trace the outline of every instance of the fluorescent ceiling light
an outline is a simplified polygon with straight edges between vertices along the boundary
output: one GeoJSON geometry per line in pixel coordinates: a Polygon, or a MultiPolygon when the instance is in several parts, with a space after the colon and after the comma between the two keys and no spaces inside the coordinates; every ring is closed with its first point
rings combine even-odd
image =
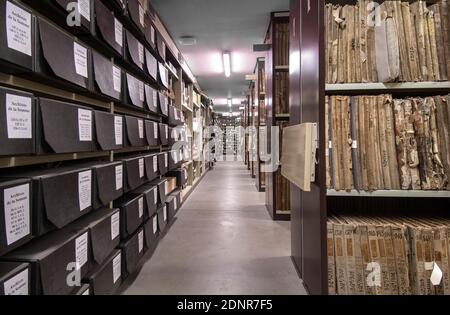
{"type": "Polygon", "coordinates": [[[229,52],[224,52],[223,55],[223,62],[225,75],[228,79],[231,75],[231,56],[229,52]]]}
{"type": "Polygon", "coordinates": [[[233,104],[231,97],[230,100],[229,98],[227,102],[229,107],[231,108],[233,104]]]}

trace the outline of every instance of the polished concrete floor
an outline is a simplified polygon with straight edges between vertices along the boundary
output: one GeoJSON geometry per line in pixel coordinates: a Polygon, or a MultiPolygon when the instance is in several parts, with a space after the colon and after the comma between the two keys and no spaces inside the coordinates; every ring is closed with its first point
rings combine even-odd
{"type": "Polygon", "coordinates": [[[242,162],[222,162],[217,165],[214,170],[210,171],[182,207],[175,222],[165,237],[161,241],[152,258],[143,267],[140,273],[124,294],[205,295],[261,295],[284,294],[306,294],[290,258],[290,222],[273,222],[265,208],[265,193],[258,193],[246,167],[242,162]]]}

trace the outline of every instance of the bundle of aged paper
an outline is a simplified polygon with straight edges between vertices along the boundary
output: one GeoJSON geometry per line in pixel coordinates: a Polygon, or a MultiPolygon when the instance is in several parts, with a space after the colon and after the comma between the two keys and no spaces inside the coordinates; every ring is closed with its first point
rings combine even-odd
{"type": "Polygon", "coordinates": [[[426,217],[403,217],[339,216],[330,216],[327,225],[328,279],[329,294],[351,295],[450,295],[449,253],[450,249],[450,219],[441,217],[430,216],[426,217]]]}
{"type": "Polygon", "coordinates": [[[405,1],[385,1],[380,4],[373,1],[359,0],[356,5],[337,5],[327,4],[325,11],[326,82],[330,84],[345,83],[392,82],[448,81],[450,73],[450,13],[449,0],[440,0],[431,5],[427,5],[426,1],[417,1],[413,3],[405,1]]]}
{"type": "Polygon", "coordinates": [[[385,190],[450,190],[450,95],[440,96],[395,99],[389,94],[370,96],[326,96],[326,134],[328,147],[326,159],[327,167],[327,189],[368,191],[385,190]]]}

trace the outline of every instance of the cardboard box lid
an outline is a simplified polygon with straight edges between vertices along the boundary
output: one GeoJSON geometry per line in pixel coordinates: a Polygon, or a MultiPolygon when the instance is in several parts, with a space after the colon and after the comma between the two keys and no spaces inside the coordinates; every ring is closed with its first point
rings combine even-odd
{"type": "Polygon", "coordinates": [[[118,67],[114,65],[111,61],[98,53],[93,51],[94,78],[96,85],[102,94],[108,96],[117,100],[121,100],[121,94],[122,86],[121,82],[122,78],[122,70],[118,67]],[[120,76],[116,76],[115,71],[120,72],[120,76]],[[120,82],[116,83],[114,82],[119,80],[120,77],[120,82]]]}
{"type": "Polygon", "coordinates": [[[145,129],[144,119],[130,116],[125,116],[126,135],[127,139],[131,146],[136,147],[145,146],[146,144],[145,129]],[[140,134],[142,131],[142,138],[140,138],[140,134]],[[138,124],[142,124],[141,126],[138,124]],[[142,130],[139,129],[142,128],[142,130]]]}
{"type": "Polygon", "coordinates": [[[38,268],[33,268],[40,276],[34,279],[40,279],[40,283],[35,284],[41,286],[43,295],[70,294],[74,292],[74,287],[68,287],[67,280],[68,273],[67,268],[77,262],[78,255],[78,262],[83,264],[80,270],[81,276],[84,276],[90,267],[91,263],[89,237],[89,233],[87,228],[76,232],[69,228],[65,228],[46,235],[29,243],[4,257],[7,261],[23,261],[38,264],[38,268]]]}
{"type": "Polygon", "coordinates": [[[158,239],[159,234],[158,225],[158,217],[156,213],[152,216],[147,221],[144,226],[145,237],[147,248],[151,249],[155,246],[158,239]]]}
{"type": "Polygon", "coordinates": [[[83,282],[87,282],[91,285],[92,295],[113,295],[121,284],[122,282],[122,277],[121,273],[122,269],[122,255],[121,250],[114,250],[105,260],[103,264],[96,267],[83,279],[83,282]],[[115,269],[114,263],[116,262],[116,259],[120,259],[118,269],[115,269]]]}
{"type": "MultiPolygon", "coordinates": [[[[145,49],[144,47],[132,33],[127,30],[126,29],[125,35],[126,33],[126,48],[132,60],[131,61],[138,67],[142,70],[144,70],[144,63],[142,63],[140,59],[140,54],[139,50],[140,48],[145,49]]],[[[143,51],[144,55],[144,61],[145,63],[145,50],[143,51]]]]}
{"type": "Polygon", "coordinates": [[[160,111],[163,116],[168,116],[168,97],[161,93],[158,93],[159,99],[159,105],[160,111]]]}
{"type": "Polygon", "coordinates": [[[95,18],[96,24],[98,28],[100,37],[111,47],[115,50],[118,54],[123,55],[123,33],[124,29],[122,26],[122,35],[121,44],[116,42],[116,29],[115,25],[116,21],[114,14],[103,4],[101,0],[95,0],[94,7],[95,5],[95,18]]]}
{"type": "Polygon", "coordinates": [[[162,60],[165,61],[166,59],[166,45],[164,40],[161,34],[156,29],[156,37],[158,53],[162,60]]]}
{"type": "Polygon", "coordinates": [[[157,114],[158,112],[158,91],[154,89],[150,86],[149,85],[145,85],[145,92],[147,108],[153,113],[157,114]]]}
{"type": "Polygon", "coordinates": [[[153,50],[156,50],[156,39],[157,33],[156,35],[156,30],[153,24],[152,19],[150,16],[151,15],[146,15],[145,18],[145,22],[146,26],[144,29],[144,35],[147,43],[151,46],[153,50]]]}
{"type": "MultiPolygon", "coordinates": [[[[32,154],[35,150],[34,144],[35,134],[35,99],[33,94],[27,93],[21,91],[0,87],[0,108],[2,109],[0,112],[0,141],[2,145],[0,145],[0,155],[32,154]],[[7,122],[7,110],[6,110],[7,95],[9,95],[9,102],[15,102],[17,101],[16,97],[24,97],[31,100],[31,114],[28,122],[27,131],[31,133],[31,138],[8,138],[11,136],[8,132],[8,122],[13,130],[14,130],[15,125],[13,121],[7,122]]],[[[18,135],[20,137],[28,137],[28,135],[18,135]]],[[[13,131],[15,137],[17,137],[17,134],[13,131]]]]}
{"type": "Polygon", "coordinates": [[[147,120],[145,122],[145,128],[146,138],[149,145],[153,144],[155,147],[158,143],[159,139],[159,130],[158,123],[153,121],[147,120]],[[155,134],[156,131],[156,136],[155,134]]]}
{"type": "Polygon", "coordinates": [[[140,260],[145,253],[145,234],[143,228],[140,228],[134,235],[130,237],[128,241],[121,243],[120,248],[123,249],[122,253],[123,253],[122,261],[124,264],[124,269],[127,273],[131,274],[135,271],[140,260]],[[141,252],[138,251],[142,246],[141,252]]]}
{"type": "Polygon", "coordinates": [[[169,155],[167,152],[158,155],[158,162],[160,175],[164,175],[167,173],[169,166],[169,155]],[[167,158],[167,165],[166,162],[166,156],[167,158]]]}
{"type": "Polygon", "coordinates": [[[89,70],[90,48],[78,42],[46,21],[38,17],[39,32],[39,36],[43,55],[43,57],[54,74],[58,77],[84,88],[88,88],[88,78],[85,77],[77,73],[75,64],[74,51],[74,43],[76,43],[87,50],[87,67],[89,70]]]}
{"type": "Polygon", "coordinates": [[[159,208],[157,212],[158,221],[158,225],[160,233],[163,233],[168,223],[169,217],[168,209],[165,203],[164,205],[159,208]]]}
{"type": "Polygon", "coordinates": [[[102,264],[115,248],[119,245],[120,239],[119,231],[120,225],[119,209],[114,209],[104,208],[95,211],[75,222],[71,227],[76,231],[87,228],[90,232],[91,247],[93,255],[93,260],[98,264],[102,264]],[[119,219],[118,223],[116,219],[119,219]]]}
{"type": "Polygon", "coordinates": [[[166,88],[169,89],[169,80],[168,82],[169,71],[165,66],[164,64],[160,63],[159,62],[158,71],[160,83],[166,88]]]}
{"type": "Polygon", "coordinates": [[[94,124],[93,111],[89,108],[68,103],[44,98],[39,98],[38,106],[40,113],[43,132],[44,140],[55,153],[89,152],[94,150],[94,146],[93,138],[94,124]],[[80,114],[81,112],[87,115],[90,113],[90,121],[80,122],[80,114]],[[85,131],[81,130],[80,126],[87,129],[85,131]]]}
{"type": "Polygon", "coordinates": [[[134,191],[133,194],[138,195],[143,195],[145,199],[146,208],[147,212],[147,217],[151,216],[155,213],[157,209],[156,208],[158,201],[158,187],[154,185],[150,184],[147,184],[143,186],[134,191]]]}
{"type": "MultiPolygon", "coordinates": [[[[87,190],[92,189],[92,179],[93,173],[91,167],[87,166],[71,166],[45,170],[41,169],[29,171],[18,172],[13,170],[8,176],[18,178],[28,178],[32,180],[32,188],[34,194],[40,193],[39,199],[34,198],[33,205],[36,206],[36,200],[42,200],[44,208],[44,214],[48,220],[60,229],[91,210],[92,205],[80,211],[79,186],[80,182],[80,178],[79,174],[86,175],[86,180],[90,173],[91,179],[90,185],[85,183],[87,190]]],[[[32,209],[35,211],[38,209],[32,209]]]]}
{"type": "Polygon", "coordinates": [[[152,77],[152,79],[156,81],[158,78],[158,62],[157,60],[150,51],[146,50],[145,55],[146,53],[146,62],[147,70],[148,74],[152,77]]]}
{"type": "Polygon", "coordinates": [[[16,2],[17,1],[11,0],[9,1],[2,0],[0,3],[0,44],[2,48],[0,51],[0,59],[2,59],[31,71],[33,70],[33,59],[34,53],[33,44],[34,34],[35,30],[33,21],[34,17],[32,15],[31,11],[16,2]],[[24,10],[30,19],[30,23],[29,28],[30,32],[28,40],[29,40],[30,47],[24,44],[23,51],[19,51],[22,47],[16,47],[16,49],[11,48],[8,44],[7,24],[6,11],[6,5],[8,1],[12,6],[19,9],[17,10],[24,10]],[[31,48],[30,54],[28,51],[24,51],[31,48]]]}
{"type": "Polygon", "coordinates": [[[121,231],[126,232],[127,235],[121,235],[122,239],[123,238],[134,233],[144,221],[145,203],[145,196],[141,194],[130,194],[125,196],[116,202],[115,203],[116,207],[120,208],[121,214],[121,231]],[[142,200],[142,215],[143,216],[139,217],[140,212],[139,208],[140,204],[139,200],[142,200]]]}
{"type": "Polygon", "coordinates": [[[145,167],[147,180],[151,181],[157,177],[159,168],[159,163],[158,156],[156,155],[149,155],[145,156],[145,167]],[[156,164],[155,166],[154,160],[156,157],[156,164]],[[156,169],[155,167],[156,165],[156,169]]]}
{"type": "Polygon", "coordinates": [[[139,2],[138,0],[128,0],[127,3],[127,7],[131,20],[140,31],[142,32],[144,31],[145,23],[145,10],[139,2]],[[144,18],[144,25],[141,23],[142,19],[143,18],[144,18]],[[144,14],[144,15],[142,18],[142,14],[144,14]]]}
{"type": "Polygon", "coordinates": [[[145,96],[145,87],[144,83],[133,76],[131,74],[127,73],[125,77],[126,79],[126,84],[128,93],[131,103],[131,105],[133,105],[140,108],[144,108],[145,96]],[[144,98],[142,101],[141,97],[141,93],[140,89],[143,88],[144,90],[144,98]]]}
{"type": "MultiPolygon", "coordinates": [[[[22,280],[22,285],[26,285],[26,288],[21,288],[17,287],[13,288],[20,291],[24,295],[30,295],[30,281],[31,275],[30,268],[28,263],[10,262],[0,262],[0,296],[8,293],[4,291],[5,289],[4,284],[8,281],[19,275],[26,270],[28,270],[28,276],[23,279],[16,279],[18,280],[22,280]]],[[[11,292],[8,294],[15,294],[11,292]]],[[[18,291],[15,295],[17,295],[18,291]]]]}
{"type": "Polygon", "coordinates": [[[117,115],[111,113],[98,111],[94,111],[95,124],[96,140],[102,151],[113,150],[123,148],[124,120],[123,116],[117,115]],[[118,120],[116,123],[116,117],[118,120]]]}
{"type": "Polygon", "coordinates": [[[106,205],[116,199],[123,195],[123,176],[124,172],[123,167],[123,162],[119,161],[120,162],[116,162],[94,165],[93,167],[95,179],[95,184],[96,186],[94,190],[97,194],[97,196],[103,205],[106,205]],[[122,172],[118,176],[122,176],[121,187],[117,189],[117,180],[116,167],[122,166],[122,172]]]}

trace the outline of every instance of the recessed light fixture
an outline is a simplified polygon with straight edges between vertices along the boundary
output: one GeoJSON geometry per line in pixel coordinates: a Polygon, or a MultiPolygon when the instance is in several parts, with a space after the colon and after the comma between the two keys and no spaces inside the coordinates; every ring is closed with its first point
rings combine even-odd
{"type": "Polygon", "coordinates": [[[224,52],[223,55],[223,62],[225,75],[228,79],[231,75],[231,56],[230,52],[224,52]]]}
{"type": "Polygon", "coordinates": [[[192,36],[181,36],[179,39],[179,41],[180,45],[185,46],[192,46],[197,44],[197,40],[196,37],[192,36]]]}

